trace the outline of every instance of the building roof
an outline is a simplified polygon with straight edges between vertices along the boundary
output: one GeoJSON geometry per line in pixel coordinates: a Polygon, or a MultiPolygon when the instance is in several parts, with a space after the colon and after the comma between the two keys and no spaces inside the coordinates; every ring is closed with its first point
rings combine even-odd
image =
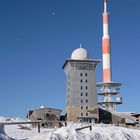
{"type": "Polygon", "coordinates": [[[86,60],[90,59],[89,55],[86,49],[82,48],[77,48],[79,49],[76,49],[72,52],[71,57],[71,59],[78,60],[86,60]]]}
{"type": "Polygon", "coordinates": [[[61,112],[62,112],[62,110],[54,108],[49,108],[45,107],[43,108],[39,108],[29,109],[32,110],[44,110],[42,109],[46,110],[44,109],[51,110],[57,110],[61,112]]]}
{"type": "Polygon", "coordinates": [[[64,69],[67,63],[70,62],[75,62],[73,61],[80,62],[92,62],[96,64],[96,65],[100,62],[102,61],[98,59],[94,59],[84,60],[77,60],[71,59],[67,59],[64,63],[62,67],[62,69],[64,69]]]}
{"type": "Polygon", "coordinates": [[[125,123],[134,124],[135,124],[136,120],[137,119],[133,116],[132,115],[130,112],[111,112],[112,114],[117,115],[123,118],[125,118],[125,123]]]}

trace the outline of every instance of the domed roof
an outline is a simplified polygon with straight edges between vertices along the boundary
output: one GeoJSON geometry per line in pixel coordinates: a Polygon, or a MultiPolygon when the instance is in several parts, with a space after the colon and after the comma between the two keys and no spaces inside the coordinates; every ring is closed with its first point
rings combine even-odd
{"type": "Polygon", "coordinates": [[[76,49],[72,52],[71,57],[71,59],[80,60],[85,60],[89,59],[89,55],[87,51],[88,50],[86,50],[83,48],[79,48],[77,49],[76,49]]]}
{"type": "Polygon", "coordinates": [[[46,108],[43,106],[43,105],[39,107],[41,108],[46,108]]]}

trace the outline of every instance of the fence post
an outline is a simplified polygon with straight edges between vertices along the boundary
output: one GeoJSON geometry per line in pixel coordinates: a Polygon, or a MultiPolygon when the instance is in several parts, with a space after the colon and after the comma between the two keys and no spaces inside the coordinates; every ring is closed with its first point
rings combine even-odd
{"type": "Polygon", "coordinates": [[[40,123],[41,122],[37,123],[38,127],[38,133],[40,133],[40,123]]]}
{"type": "Polygon", "coordinates": [[[0,124],[0,133],[5,133],[4,128],[4,124],[0,124]]]}
{"type": "Polygon", "coordinates": [[[90,132],[92,130],[92,126],[90,126],[90,132]]]}
{"type": "Polygon", "coordinates": [[[67,121],[65,121],[65,127],[67,127],[67,121]]]}

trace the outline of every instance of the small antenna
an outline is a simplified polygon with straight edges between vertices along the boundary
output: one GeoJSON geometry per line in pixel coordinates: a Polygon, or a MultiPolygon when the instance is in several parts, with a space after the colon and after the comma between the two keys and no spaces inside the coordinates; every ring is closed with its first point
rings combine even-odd
{"type": "Polygon", "coordinates": [[[80,48],[82,48],[81,42],[80,44],[80,48]]]}
{"type": "Polygon", "coordinates": [[[104,12],[107,12],[107,0],[104,0],[104,12]]]}

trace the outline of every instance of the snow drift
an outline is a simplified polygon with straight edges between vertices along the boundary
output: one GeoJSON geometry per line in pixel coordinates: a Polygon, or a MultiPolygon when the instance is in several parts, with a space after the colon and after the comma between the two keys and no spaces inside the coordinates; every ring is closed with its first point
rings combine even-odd
{"type": "Polygon", "coordinates": [[[0,125],[0,140],[15,140],[7,136],[4,130],[4,126],[2,125],[0,125]]]}
{"type": "Polygon", "coordinates": [[[33,137],[32,137],[29,139],[36,140],[140,140],[140,131],[138,130],[136,130],[124,128],[112,126],[105,127],[103,126],[93,126],[93,130],[91,131],[88,129],[78,131],[77,132],[73,126],[67,126],[69,127],[64,127],[56,130],[51,133],[47,133],[42,135],[37,135],[33,137]]]}
{"type": "MultiPolygon", "coordinates": [[[[33,128],[30,126],[25,125],[30,128],[29,130],[21,129],[22,128],[18,126],[20,125],[6,125],[4,129],[1,125],[0,128],[0,140],[140,140],[140,130],[124,128],[111,125],[97,124],[93,124],[92,127],[92,131],[88,130],[90,129],[88,128],[81,130],[76,131],[76,128],[79,128],[87,125],[89,124],[82,123],[84,124],[76,123],[69,123],[67,127],[58,128],[48,129],[41,129],[41,133],[38,133],[37,128],[33,128]]],[[[19,121],[17,120],[23,121],[20,119],[13,119],[13,118],[9,120],[12,121],[19,121]]],[[[7,119],[2,118],[1,120],[0,118],[0,122],[7,120],[7,119]]]]}

